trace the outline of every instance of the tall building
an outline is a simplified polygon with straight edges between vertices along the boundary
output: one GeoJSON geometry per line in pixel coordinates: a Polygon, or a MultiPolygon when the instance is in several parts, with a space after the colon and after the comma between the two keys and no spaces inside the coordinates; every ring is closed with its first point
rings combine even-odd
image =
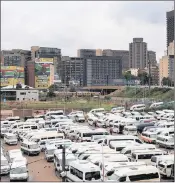
{"type": "Polygon", "coordinates": [[[78,50],[77,51],[77,57],[83,58],[87,58],[96,56],[96,49],[80,49],[78,50]]]}
{"type": "Polygon", "coordinates": [[[64,84],[69,85],[69,82],[72,81],[73,81],[80,84],[81,85],[83,85],[83,66],[84,60],[83,58],[75,57],[63,56],[62,59],[62,80],[64,84]]]}
{"type": "Polygon", "coordinates": [[[101,49],[96,49],[96,56],[102,56],[103,54],[103,50],[101,49]]]}
{"type": "Polygon", "coordinates": [[[36,46],[32,46],[31,49],[32,62],[33,61],[37,60],[35,59],[40,59],[42,63],[43,62],[48,62],[49,59],[49,63],[52,59],[52,63],[54,66],[54,70],[55,74],[56,74],[60,75],[61,73],[61,49],[49,47],[42,47],[36,46]]]}
{"type": "Polygon", "coordinates": [[[150,62],[151,66],[154,66],[152,67],[157,66],[156,56],[156,52],[149,50],[148,50],[147,54],[148,52],[148,56],[147,57],[150,62]]]}
{"type": "Polygon", "coordinates": [[[169,59],[167,55],[163,56],[160,60],[159,65],[159,85],[163,84],[162,83],[162,79],[165,77],[168,77],[168,59],[169,59]]]}
{"type": "Polygon", "coordinates": [[[109,56],[116,57],[121,56],[122,60],[122,69],[124,70],[128,70],[129,68],[129,51],[127,50],[116,50],[107,49],[103,50],[103,56],[109,56]]]}
{"type": "Polygon", "coordinates": [[[84,68],[83,66],[84,72],[84,78],[83,80],[84,86],[106,85],[116,85],[114,84],[118,81],[117,80],[122,78],[122,61],[121,57],[115,57],[101,56],[97,56],[95,57],[87,58],[84,63],[84,68]]]}
{"type": "Polygon", "coordinates": [[[13,49],[11,50],[2,50],[1,55],[2,61],[2,65],[7,66],[17,66],[24,67],[25,69],[26,64],[30,59],[31,61],[31,52],[28,50],[17,49],[13,49]]]}
{"type": "Polygon", "coordinates": [[[130,68],[134,68],[145,69],[143,68],[147,67],[147,43],[145,42],[143,42],[143,38],[133,38],[133,42],[131,43],[129,43],[129,64],[130,68]]]}
{"type": "Polygon", "coordinates": [[[175,53],[174,44],[174,39],[173,42],[170,43],[168,47],[168,76],[173,82],[174,80],[174,51],[175,53]]]}
{"type": "Polygon", "coordinates": [[[173,43],[174,37],[174,10],[167,12],[166,13],[166,22],[167,36],[167,48],[172,41],[173,43]]]}

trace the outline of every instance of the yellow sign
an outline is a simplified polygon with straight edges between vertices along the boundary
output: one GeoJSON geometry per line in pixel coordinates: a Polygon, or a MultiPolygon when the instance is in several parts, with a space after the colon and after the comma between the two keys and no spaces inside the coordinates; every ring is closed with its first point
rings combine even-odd
{"type": "Polygon", "coordinates": [[[35,58],[35,62],[38,63],[53,63],[54,59],[53,61],[53,58],[35,58]]]}
{"type": "Polygon", "coordinates": [[[1,66],[0,70],[1,86],[16,85],[18,83],[24,84],[24,69],[23,67],[11,66],[1,66]]]}
{"type": "Polygon", "coordinates": [[[12,85],[13,86],[14,84],[15,88],[17,83],[24,84],[24,79],[22,78],[17,79],[15,78],[1,78],[1,85],[2,87],[12,85]]]}

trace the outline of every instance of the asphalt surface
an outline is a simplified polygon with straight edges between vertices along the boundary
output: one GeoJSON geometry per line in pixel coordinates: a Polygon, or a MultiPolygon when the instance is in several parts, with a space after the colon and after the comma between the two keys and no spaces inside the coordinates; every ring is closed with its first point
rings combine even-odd
{"type": "MultiPolygon", "coordinates": [[[[28,162],[29,178],[28,182],[29,181],[52,181],[60,182],[63,180],[55,174],[54,164],[51,162],[47,162],[44,157],[44,153],[42,151],[39,156],[33,156],[23,155],[27,158],[28,162]]],[[[20,143],[17,144],[19,145],[8,145],[4,144],[4,147],[5,151],[9,151],[8,150],[20,148],[20,143]]],[[[4,176],[3,174],[1,177],[1,181],[4,181],[8,182],[10,181],[9,176],[9,175],[4,176]]],[[[162,177],[161,182],[174,182],[172,179],[163,178],[162,177]]],[[[166,150],[169,152],[174,153],[174,150],[170,149],[158,148],[161,149],[166,150]]],[[[86,123],[81,123],[78,125],[82,126],[89,125],[86,123]]],[[[90,128],[95,128],[92,126],[90,126],[90,128]]],[[[114,133],[113,135],[118,135],[114,133]]],[[[2,142],[3,144],[3,139],[2,142]]]]}

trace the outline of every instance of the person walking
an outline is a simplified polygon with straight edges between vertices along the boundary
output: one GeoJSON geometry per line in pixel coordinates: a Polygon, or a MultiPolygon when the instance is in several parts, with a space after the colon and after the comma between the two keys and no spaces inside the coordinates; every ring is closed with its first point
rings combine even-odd
{"type": "Polygon", "coordinates": [[[113,130],[111,126],[110,128],[110,132],[111,136],[113,134],[113,130]]]}
{"type": "Polygon", "coordinates": [[[97,126],[97,121],[95,119],[94,125],[96,129],[97,126]]]}

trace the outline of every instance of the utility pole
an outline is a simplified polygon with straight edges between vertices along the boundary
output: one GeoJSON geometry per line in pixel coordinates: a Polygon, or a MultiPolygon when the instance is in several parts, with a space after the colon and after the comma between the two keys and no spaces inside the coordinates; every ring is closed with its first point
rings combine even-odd
{"type": "MultiPolygon", "coordinates": [[[[65,153],[65,147],[63,144],[62,149],[62,169],[63,173],[65,173],[66,170],[65,169],[66,164],[65,153]]],[[[62,182],[66,182],[66,178],[65,175],[63,175],[62,178],[62,182]]]]}
{"type": "Polygon", "coordinates": [[[148,57],[148,63],[149,77],[149,95],[150,97],[150,93],[151,83],[151,64],[149,59],[149,55],[148,57]]]}

